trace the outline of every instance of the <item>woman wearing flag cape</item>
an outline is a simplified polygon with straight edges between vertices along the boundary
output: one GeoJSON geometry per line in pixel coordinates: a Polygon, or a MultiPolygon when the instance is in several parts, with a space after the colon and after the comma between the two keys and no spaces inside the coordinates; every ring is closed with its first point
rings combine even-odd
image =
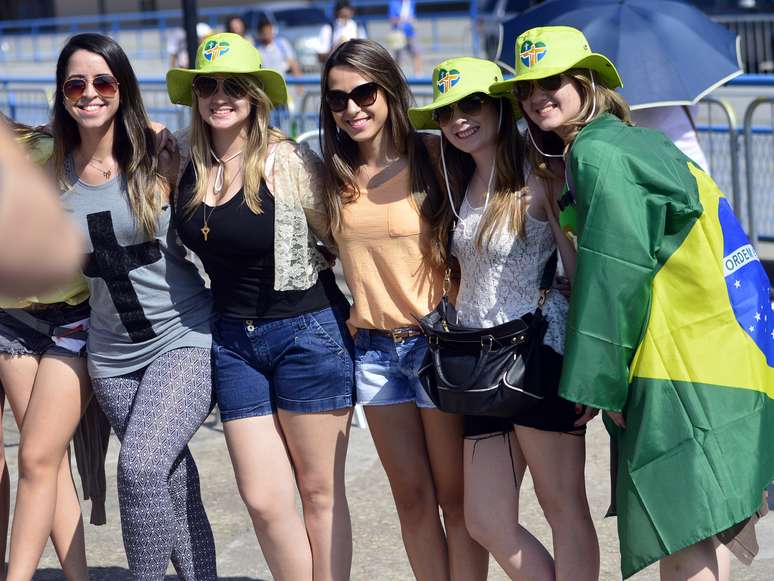
{"type": "Polygon", "coordinates": [[[623,577],[627,577],[659,560],[662,580],[720,580],[729,578],[729,564],[721,544],[747,562],[755,553],[754,525],[763,490],[774,477],[774,452],[769,445],[774,431],[774,315],[770,301],[770,285],[759,260],[716,184],[660,133],[630,126],[627,103],[613,90],[623,84],[614,66],[605,56],[593,53],[581,31],[567,27],[531,28],[516,39],[516,78],[491,86],[492,93],[514,92],[528,120],[530,146],[538,156],[564,156],[569,193],[564,199],[575,205],[578,252],[560,393],[569,400],[608,410],[610,430],[618,445],[618,471],[615,491],[623,577]],[[551,137],[559,136],[565,146],[549,153],[545,146],[551,137]]]}

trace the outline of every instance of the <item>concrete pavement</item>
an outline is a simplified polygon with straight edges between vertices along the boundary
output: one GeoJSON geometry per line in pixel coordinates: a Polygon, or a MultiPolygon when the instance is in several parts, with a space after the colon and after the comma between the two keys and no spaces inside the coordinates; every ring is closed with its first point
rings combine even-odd
{"type": "MultiPolygon", "coordinates": [[[[412,577],[402,545],[398,523],[386,478],[367,430],[353,427],[347,463],[347,487],[353,525],[354,545],[352,579],[358,581],[410,581],[412,577]]],[[[220,425],[213,414],[192,441],[191,447],[199,466],[204,500],[214,532],[217,549],[219,574],[224,581],[269,581],[271,576],[263,559],[246,512],[238,495],[220,425]]],[[[619,580],[615,520],[602,518],[609,498],[607,438],[599,420],[594,420],[587,437],[587,486],[592,510],[600,539],[603,581],[619,580]]],[[[129,581],[121,538],[115,483],[118,442],[112,438],[107,465],[108,482],[107,525],[99,528],[86,524],[87,552],[93,581],[129,581]]],[[[734,561],[732,580],[737,581],[771,581],[774,577],[774,517],[762,520],[758,530],[762,549],[758,559],[749,569],[734,561]]],[[[529,477],[523,487],[521,512],[522,523],[550,548],[550,533],[537,504],[529,477]]],[[[18,435],[11,414],[6,412],[6,451],[14,491],[15,487],[18,435]]],[[[34,581],[58,581],[64,579],[53,551],[49,544],[34,581]]],[[[658,578],[656,569],[652,567],[631,578],[635,581],[654,581],[658,578]]],[[[492,561],[489,580],[506,581],[508,576],[492,561]]],[[[168,579],[175,579],[174,571],[170,568],[168,579]]],[[[88,516],[89,504],[83,503],[83,509],[88,516]]]]}

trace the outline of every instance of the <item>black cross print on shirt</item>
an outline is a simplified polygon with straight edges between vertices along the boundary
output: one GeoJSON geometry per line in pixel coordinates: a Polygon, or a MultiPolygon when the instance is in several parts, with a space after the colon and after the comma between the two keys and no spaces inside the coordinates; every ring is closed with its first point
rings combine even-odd
{"type": "Polygon", "coordinates": [[[152,338],[157,335],[146,317],[135,290],[129,278],[129,272],[139,267],[151,264],[161,259],[161,253],[157,239],[130,246],[121,246],[118,242],[112,220],[111,212],[105,211],[87,215],[87,221],[93,252],[87,255],[87,260],[84,272],[87,277],[102,278],[105,282],[119,316],[133,342],[138,343],[152,338]]]}

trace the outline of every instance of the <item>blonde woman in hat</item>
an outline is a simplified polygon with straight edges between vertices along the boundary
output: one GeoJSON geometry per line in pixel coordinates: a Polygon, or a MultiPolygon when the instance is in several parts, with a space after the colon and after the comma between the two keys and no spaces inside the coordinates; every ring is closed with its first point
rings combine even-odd
{"type": "Polygon", "coordinates": [[[200,257],[210,278],[217,316],[214,328],[213,353],[215,392],[239,490],[272,574],[277,580],[342,581],[349,578],[352,548],[350,517],[345,494],[344,469],[353,403],[352,340],[346,328],[349,306],[315,240],[325,237],[327,222],[322,198],[321,163],[308,147],[297,145],[268,124],[272,107],[286,103],[286,86],[280,73],[262,67],[260,53],[248,42],[233,33],[213,35],[199,47],[195,70],[170,70],[167,79],[171,101],[191,106],[190,160],[186,159],[175,202],[175,218],[182,241],[200,257]],[[303,520],[295,510],[296,491],[302,499],[303,520]]]}
{"type": "Polygon", "coordinates": [[[774,327],[770,320],[770,283],[727,201],[712,180],[661,133],[630,126],[628,104],[613,90],[623,83],[612,62],[604,56],[592,52],[583,33],[571,27],[544,27],[526,31],[516,39],[517,73],[513,80],[493,85],[492,91],[514,94],[527,118],[534,157],[548,159],[564,153],[569,194],[564,198],[577,215],[578,254],[560,395],[605,410],[612,420],[609,430],[617,443],[617,473],[615,494],[623,576],[627,577],[658,560],[663,581],[726,581],[730,578],[728,548],[748,564],[757,551],[755,523],[766,507],[759,508],[762,493],[774,475],[774,457],[763,450],[771,440],[774,414],[774,327]],[[559,148],[546,147],[548,137],[562,140],[559,148]]]}
{"type": "Polygon", "coordinates": [[[445,246],[434,243],[444,198],[440,190],[432,161],[437,155],[438,139],[413,132],[406,113],[412,99],[407,83],[390,53],[376,42],[357,39],[337,46],[327,61],[321,77],[323,152],[328,174],[326,197],[332,235],[336,242],[344,273],[355,302],[348,323],[355,331],[355,373],[358,402],[363,405],[379,457],[388,477],[400,522],[405,547],[415,578],[421,581],[485,580],[487,571],[487,553],[471,539],[464,524],[462,461],[462,418],[436,410],[416,376],[428,346],[415,321],[436,306],[442,294],[445,246]]]}
{"type": "MultiPolygon", "coordinates": [[[[523,141],[516,127],[515,101],[508,96],[494,97],[488,86],[503,79],[500,68],[492,62],[474,58],[455,58],[440,63],[433,72],[434,99],[430,105],[408,110],[413,125],[419,129],[440,129],[442,134],[442,169],[450,205],[456,208],[452,217],[447,215],[447,227],[453,226],[452,253],[460,264],[460,289],[455,303],[460,324],[472,327],[494,327],[535,311],[540,297],[539,284],[543,269],[558,245],[565,263],[574,263],[573,250],[557,221],[552,192],[556,183],[538,178],[525,161],[523,141]]],[[[524,417],[510,419],[465,417],[465,518],[472,536],[488,549],[512,579],[594,581],[599,574],[599,548],[585,493],[585,424],[593,415],[556,396],[562,361],[567,302],[562,295],[550,292],[542,311],[549,322],[542,355],[546,399],[524,417]],[[554,558],[537,539],[518,522],[520,486],[527,467],[533,478],[536,494],[553,533],[554,558]]]]}

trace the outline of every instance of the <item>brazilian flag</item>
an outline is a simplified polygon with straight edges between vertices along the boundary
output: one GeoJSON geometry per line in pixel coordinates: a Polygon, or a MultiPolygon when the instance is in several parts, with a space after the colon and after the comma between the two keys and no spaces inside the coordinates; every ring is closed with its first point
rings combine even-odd
{"type": "Polygon", "coordinates": [[[716,184],[660,133],[628,126],[607,113],[585,127],[573,143],[568,162],[576,197],[578,260],[571,304],[560,394],[569,400],[625,414],[626,430],[610,427],[619,444],[619,469],[616,494],[622,572],[625,579],[653,562],[750,518],[760,504],[762,491],[774,478],[774,323],[769,282],[757,256],[716,184]]]}

